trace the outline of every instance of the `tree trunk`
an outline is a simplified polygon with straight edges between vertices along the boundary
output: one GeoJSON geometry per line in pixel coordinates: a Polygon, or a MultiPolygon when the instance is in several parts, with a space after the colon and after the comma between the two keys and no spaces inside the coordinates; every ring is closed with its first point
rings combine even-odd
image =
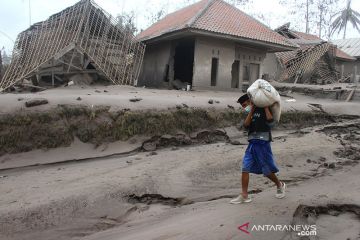
{"type": "Polygon", "coordinates": [[[344,32],[343,39],[345,39],[347,26],[347,23],[345,23],[344,32]]]}
{"type": "Polygon", "coordinates": [[[322,27],[323,17],[323,6],[320,6],[320,15],[319,30],[319,38],[321,38],[322,27]]]}
{"type": "Polygon", "coordinates": [[[309,33],[309,0],[307,0],[306,5],[306,33],[309,33]]]}

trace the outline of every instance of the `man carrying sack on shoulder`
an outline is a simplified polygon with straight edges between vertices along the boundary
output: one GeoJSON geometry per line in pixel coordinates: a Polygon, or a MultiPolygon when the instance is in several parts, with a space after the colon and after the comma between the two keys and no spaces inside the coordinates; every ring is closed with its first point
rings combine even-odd
{"type": "Polygon", "coordinates": [[[275,197],[280,199],[285,197],[285,192],[286,186],[284,182],[280,182],[275,174],[279,171],[275,163],[272,152],[270,143],[272,140],[271,129],[275,122],[271,110],[271,106],[265,107],[258,107],[252,102],[247,93],[239,98],[238,102],[240,103],[247,115],[243,125],[248,131],[248,140],[249,144],[246,150],[242,163],[242,193],[236,198],[229,202],[233,204],[248,203],[253,200],[248,195],[249,175],[250,173],[257,174],[262,174],[275,183],[277,189],[275,197]]]}

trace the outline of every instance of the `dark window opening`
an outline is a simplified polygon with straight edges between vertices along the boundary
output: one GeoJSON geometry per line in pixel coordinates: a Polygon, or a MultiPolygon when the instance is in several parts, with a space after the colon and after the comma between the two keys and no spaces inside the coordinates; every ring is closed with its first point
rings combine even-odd
{"type": "Polygon", "coordinates": [[[179,80],[185,83],[185,82],[192,85],[193,77],[194,54],[195,43],[194,39],[184,39],[179,41],[175,49],[174,64],[174,78],[175,80],[179,80]]]}
{"type": "Polygon", "coordinates": [[[231,87],[234,88],[238,88],[239,86],[239,74],[240,62],[237,60],[236,59],[232,65],[232,72],[231,70],[232,78],[231,87]]]}
{"type": "Polygon", "coordinates": [[[218,59],[216,58],[212,58],[211,75],[211,86],[216,86],[217,82],[218,68],[218,59]]]}
{"type": "Polygon", "coordinates": [[[166,64],[165,73],[163,81],[168,82],[169,82],[169,64],[166,64]]]}

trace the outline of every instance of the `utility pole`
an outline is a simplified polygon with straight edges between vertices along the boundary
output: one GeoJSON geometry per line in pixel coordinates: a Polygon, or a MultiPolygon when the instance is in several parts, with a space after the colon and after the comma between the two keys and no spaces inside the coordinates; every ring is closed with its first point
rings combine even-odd
{"type": "Polygon", "coordinates": [[[306,3],[306,33],[309,33],[309,0],[307,0],[306,3]]]}
{"type": "Polygon", "coordinates": [[[320,7],[320,15],[319,30],[319,38],[321,38],[322,27],[323,21],[323,13],[324,7],[322,4],[320,7]]]}
{"type": "Polygon", "coordinates": [[[31,26],[31,0],[28,0],[29,14],[29,26],[31,26]]]}

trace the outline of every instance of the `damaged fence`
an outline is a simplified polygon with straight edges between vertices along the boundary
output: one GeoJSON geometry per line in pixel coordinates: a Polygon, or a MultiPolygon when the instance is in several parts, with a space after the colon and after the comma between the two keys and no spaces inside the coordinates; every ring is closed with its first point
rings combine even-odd
{"type": "Polygon", "coordinates": [[[45,21],[34,24],[28,29],[20,33],[16,39],[11,62],[0,83],[0,92],[25,79],[38,78],[45,75],[50,75],[54,83],[54,78],[59,79],[59,75],[93,72],[95,71],[109,81],[117,85],[134,85],[138,77],[144,55],[145,45],[135,40],[133,33],[128,28],[124,27],[114,18],[99,7],[92,0],[82,0],[74,5],[58,13],[51,16],[45,21]]]}

